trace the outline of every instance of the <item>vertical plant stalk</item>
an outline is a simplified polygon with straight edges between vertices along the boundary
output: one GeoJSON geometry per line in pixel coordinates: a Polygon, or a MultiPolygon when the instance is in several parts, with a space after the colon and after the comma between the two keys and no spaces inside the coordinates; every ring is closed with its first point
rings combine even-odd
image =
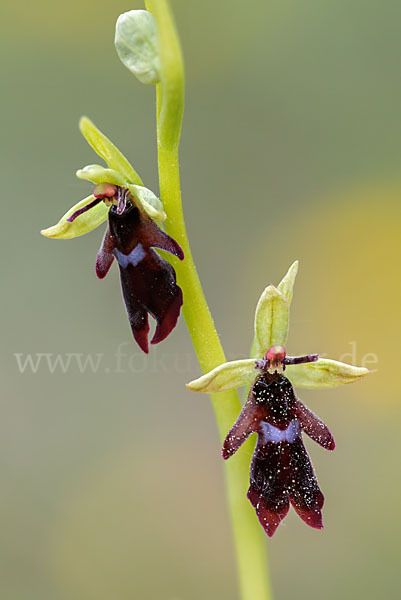
{"type": "MultiPolygon", "coordinates": [[[[146,7],[154,16],[157,24],[161,67],[161,81],[156,85],[157,101],[157,134],[160,195],[167,214],[166,230],[183,248],[185,258],[184,262],[174,261],[178,282],[183,291],[184,298],[183,313],[202,371],[207,372],[226,361],[225,355],[212,319],[197,273],[188,242],[182,208],[179,171],[179,156],[178,151],[184,104],[184,72],[180,45],[167,0],[146,0],[146,7]]],[[[233,531],[241,596],[242,600],[271,600],[265,542],[262,530],[246,495],[249,482],[249,466],[254,440],[249,440],[241,451],[225,465],[225,473],[227,496],[233,531]]],[[[210,396],[222,442],[240,412],[241,404],[236,390],[210,396]]]]}

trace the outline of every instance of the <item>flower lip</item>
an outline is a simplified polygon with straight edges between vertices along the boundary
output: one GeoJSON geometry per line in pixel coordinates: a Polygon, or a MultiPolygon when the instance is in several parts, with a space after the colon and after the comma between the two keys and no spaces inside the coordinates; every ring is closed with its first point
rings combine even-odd
{"type": "Polygon", "coordinates": [[[109,225],[96,259],[96,272],[99,278],[105,278],[115,258],[119,267],[122,291],[128,317],[133,335],[139,346],[145,353],[149,352],[148,334],[149,330],[148,316],[154,317],[157,324],[151,343],[156,344],[165,339],[175,327],[183,301],[182,289],[177,285],[174,268],[156,252],[155,247],[164,250],[182,259],[183,253],[179,245],[156,225],[148,215],[137,206],[128,189],[118,188],[117,201],[114,197],[109,210],[109,225]]]}
{"type": "MultiPolygon", "coordinates": [[[[251,464],[250,479],[248,497],[255,510],[260,522],[268,536],[272,536],[287,513],[291,504],[300,517],[310,526],[319,529],[323,527],[321,511],[324,501],[314,470],[302,438],[303,432],[326,450],[333,450],[335,446],[333,437],[326,425],[299,400],[290,381],[282,373],[266,371],[257,376],[249,392],[247,400],[237,420],[226,437],[223,444],[222,455],[224,459],[230,458],[240,447],[251,434],[256,433],[258,437],[251,464]]],[[[276,355],[273,349],[271,355],[276,355]]]]}

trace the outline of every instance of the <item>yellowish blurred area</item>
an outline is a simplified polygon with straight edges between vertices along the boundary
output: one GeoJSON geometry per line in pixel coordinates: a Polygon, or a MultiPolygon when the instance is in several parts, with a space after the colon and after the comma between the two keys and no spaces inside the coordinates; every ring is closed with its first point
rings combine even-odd
{"type": "MultiPolygon", "coordinates": [[[[292,321],[291,336],[296,352],[317,351],[322,355],[367,367],[375,372],[363,386],[363,393],[372,410],[378,410],[377,400],[380,395],[380,406],[392,404],[399,411],[399,383],[394,375],[398,371],[399,357],[398,348],[401,330],[398,314],[401,304],[400,258],[401,254],[401,185],[384,183],[381,187],[377,182],[371,185],[333,193],[311,209],[298,208],[293,214],[283,218],[285,226],[266,240],[259,242],[254,250],[256,255],[269,257],[270,248],[282,248],[289,261],[298,257],[301,263],[294,304],[295,317],[292,321]]],[[[358,394],[362,386],[355,386],[352,391],[358,394]]]]}

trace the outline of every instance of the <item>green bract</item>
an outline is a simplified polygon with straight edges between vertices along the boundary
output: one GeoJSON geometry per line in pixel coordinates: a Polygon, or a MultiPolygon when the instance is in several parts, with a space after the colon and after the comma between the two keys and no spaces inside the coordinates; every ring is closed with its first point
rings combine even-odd
{"type": "Polygon", "coordinates": [[[137,77],[139,81],[145,84],[157,84],[160,80],[160,66],[157,35],[156,24],[153,16],[147,10],[131,10],[119,16],[116,24],[115,39],[115,46],[119,57],[122,63],[137,77]]]}
{"type": "MultiPolygon", "coordinates": [[[[252,347],[252,358],[224,363],[201,377],[189,383],[187,387],[193,391],[212,393],[225,391],[249,384],[258,376],[255,372],[256,362],[264,357],[268,349],[274,345],[284,345],[288,336],[289,311],[293,293],[293,288],[298,268],[298,261],[295,261],[277,287],[270,285],[264,290],[257,304],[255,315],[255,335],[252,347]]],[[[368,369],[350,365],[330,359],[319,358],[316,362],[310,362],[305,364],[287,365],[285,375],[295,386],[305,388],[327,388],[356,381],[369,373],[368,369]]]]}
{"type": "MultiPolygon", "coordinates": [[[[106,183],[129,189],[139,207],[153,219],[159,221],[164,221],[166,217],[161,200],[150,190],[144,187],[141,179],[129,162],[113,143],[86,117],[82,117],[79,125],[81,131],[85,138],[98,155],[106,162],[108,168],[95,164],[89,165],[77,171],[77,177],[91,182],[96,185],[106,183]]],[[[91,231],[104,222],[108,216],[108,207],[102,202],[76,217],[71,223],[67,220],[78,210],[96,199],[93,195],[78,202],[64,215],[56,225],[40,231],[46,237],[60,239],[69,239],[80,236],[91,231]]]]}

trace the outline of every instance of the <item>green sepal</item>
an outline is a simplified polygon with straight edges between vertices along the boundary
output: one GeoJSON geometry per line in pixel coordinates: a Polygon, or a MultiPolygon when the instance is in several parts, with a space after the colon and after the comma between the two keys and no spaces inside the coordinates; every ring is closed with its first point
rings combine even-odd
{"type": "Polygon", "coordinates": [[[253,356],[259,358],[263,357],[271,346],[277,344],[285,346],[288,334],[289,320],[289,311],[293,293],[293,288],[298,268],[298,261],[295,261],[277,287],[270,285],[264,290],[258,302],[255,313],[254,330],[254,338],[251,351],[253,356]]]}
{"type": "Polygon", "coordinates": [[[76,172],[76,176],[80,179],[86,180],[90,181],[96,185],[102,183],[108,183],[123,187],[127,187],[127,183],[123,176],[118,172],[112,169],[108,169],[96,164],[91,164],[93,165],[88,165],[81,169],[76,172]]]}
{"type": "Polygon", "coordinates": [[[291,381],[294,386],[302,388],[317,389],[329,388],[344,384],[352,383],[367,375],[370,371],[366,368],[362,367],[357,367],[330,359],[322,358],[315,362],[296,365],[288,365],[285,371],[285,375],[291,381]]]}
{"type": "Polygon", "coordinates": [[[100,225],[107,219],[109,210],[106,206],[104,202],[101,202],[76,218],[72,223],[66,220],[75,212],[85,206],[96,198],[92,195],[75,204],[60,220],[57,224],[41,231],[42,235],[49,238],[62,239],[71,239],[85,234],[91,231],[100,225]]]}
{"type": "Polygon", "coordinates": [[[242,386],[248,384],[257,377],[258,373],[256,370],[255,360],[251,359],[227,362],[217,367],[208,373],[195,380],[187,384],[188,388],[193,391],[210,393],[221,392],[231,390],[242,386]]]}
{"type": "Polygon", "coordinates": [[[142,186],[132,184],[128,184],[128,188],[131,193],[136,199],[143,210],[153,219],[159,221],[164,221],[166,218],[166,214],[163,209],[163,205],[160,199],[149,189],[142,186]]]}
{"type": "Polygon", "coordinates": [[[275,286],[269,285],[263,292],[258,302],[255,314],[255,340],[253,346],[254,356],[259,358],[263,357],[271,346],[276,344],[285,345],[287,337],[289,320],[289,305],[284,296],[275,286]]]}
{"type": "Polygon", "coordinates": [[[293,290],[295,281],[299,266],[299,262],[297,259],[290,267],[287,273],[283,278],[277,287],[278,290],[283,294],[289,305],[290,305],[292,300],[293,294],[293,290]]]}
{"type": "Polygon", "coordinates": [[[142,180],[129,162],[113,143],[86,117],[81,117],[79,124],[80,130],[82,134],[94,150],[107,164],[110,168],[120,173],[124,179],[133,184],[142,185],[142,180]]]}

